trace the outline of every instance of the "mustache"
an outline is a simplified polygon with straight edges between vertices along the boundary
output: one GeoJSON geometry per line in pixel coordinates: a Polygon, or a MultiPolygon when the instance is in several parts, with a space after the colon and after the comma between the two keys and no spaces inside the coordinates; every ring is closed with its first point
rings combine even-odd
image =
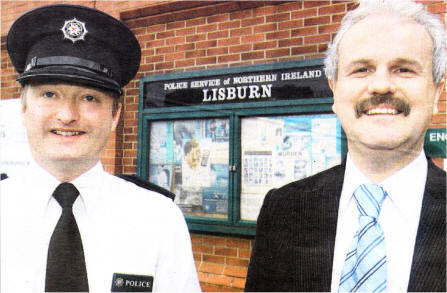
{"type": "Polygon", "coordinates": [[[404,114],[404,116],[408,116],[410,113],[410,107],[409,103],[405,100],[391,95],[375,95],[365,99],[358,102],[355,106],[355,112],[357,118],[361,117],[364,113],[366,111],[374,106],[382,104],[390,105],[394,107],[398,111],[404,114]]]}

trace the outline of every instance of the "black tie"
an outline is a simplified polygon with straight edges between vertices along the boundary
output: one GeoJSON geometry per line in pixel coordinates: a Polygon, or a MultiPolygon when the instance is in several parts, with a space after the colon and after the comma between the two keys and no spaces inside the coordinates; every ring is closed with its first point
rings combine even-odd
{"type": "Polygon", "coordinates": [[[77,224],[72,211],[73,204],[79,194],[75,186],[70,183],[61,183],[54,192],[53,196],[62,207],[62,214],[51,237],[48,251],[45,292],[88,292],[88,282],[82,242],[77,224]]]}

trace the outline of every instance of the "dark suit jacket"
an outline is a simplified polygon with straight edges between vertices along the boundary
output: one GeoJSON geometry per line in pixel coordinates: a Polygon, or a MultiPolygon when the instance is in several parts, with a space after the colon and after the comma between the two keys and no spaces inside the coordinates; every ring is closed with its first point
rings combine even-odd
{"type": "MultiPolygon", "coordinates": [[[[257,223],[257,233],[249,266],[245,290],[250,291],[330,291],[334,248],[339,204],[343,182],[345,167],[345,163],[308,178],[288,184],[278,189],[270,191],[266,196],[257,223]]],[[[408,291],[446,291],[446,173],[437,167],[429,159],[427,180],[423,198],[420,222],[418,229],[408,291]]]]}

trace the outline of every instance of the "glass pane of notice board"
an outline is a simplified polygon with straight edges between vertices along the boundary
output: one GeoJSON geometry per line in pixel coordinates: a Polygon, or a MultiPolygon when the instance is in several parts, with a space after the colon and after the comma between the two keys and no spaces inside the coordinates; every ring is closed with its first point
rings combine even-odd
{"type": "Polygon", "coordinates": [[[269,116],[243,118],[241,124],[241,163],[242,167],[241,194],[241,219],[255,221],[258,215],[265,196],[270,189],[279,187],[286,184],[309,176],[341,163],[341,130],[339,122],[334,114],[317,115],[269,116]]]}
{"type": "Polygon", "coordinates": [[[149,181],[172,191],[176,194],[175,202],[187,216],[193,216],[219,218],[226,218],[228,210],[228,189],[229,135],[229,119],[196,119],[192,120],[159,121],[151,123],[150,136],[150,144],[149,181]]]}

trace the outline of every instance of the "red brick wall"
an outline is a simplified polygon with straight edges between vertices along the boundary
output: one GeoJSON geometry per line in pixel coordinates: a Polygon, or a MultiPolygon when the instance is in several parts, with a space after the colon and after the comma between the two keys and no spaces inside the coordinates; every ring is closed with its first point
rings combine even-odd
{"type": "MultiPolygon", "coordinates": [[[[125,89],[123,100],[124,104],[124,112],[116,134],[111,138],[103,158],[106,169],[111,172],[135,173],[136,166],[138,111],[138,79],[143,76],[205,69],[220,68],[323,57],[328,42],[332,39],[343,15],[354,6],[351,1],[285,1],[269,2],[257,1],[227,2],[211,1],[205,2],[195,1],[56,1],[60,3],[76,3],[100,9],[126,22],[136,35],[142,47],[142,58],[139,73],[125,89]]],[[[236,237],[210,236],[193,233],[192,238],[194,254],[202,287],[206,291],[241,291],[245,281],[245,275],[251,249],[251,241],[236,237]]],[[[11,24],[17,16],[31,8],[54,2],[50,1],[7,1],[1,0],[1,99],[18,98],[21,90],[15,80],[16,76],[5,50],[5,36],[11,24]]],[[[432,127],[446,127],[446,97],[445,90],[438,106],[440,113],[433,117],[432,127]]],[[[429,11],[438,14],[441,19],[445,19],[447,10],[445,1],[421,1],[427,6],[429,11]]],[[[436,160],[439,165],[443,166],[443,160],[436,160]]]]}

